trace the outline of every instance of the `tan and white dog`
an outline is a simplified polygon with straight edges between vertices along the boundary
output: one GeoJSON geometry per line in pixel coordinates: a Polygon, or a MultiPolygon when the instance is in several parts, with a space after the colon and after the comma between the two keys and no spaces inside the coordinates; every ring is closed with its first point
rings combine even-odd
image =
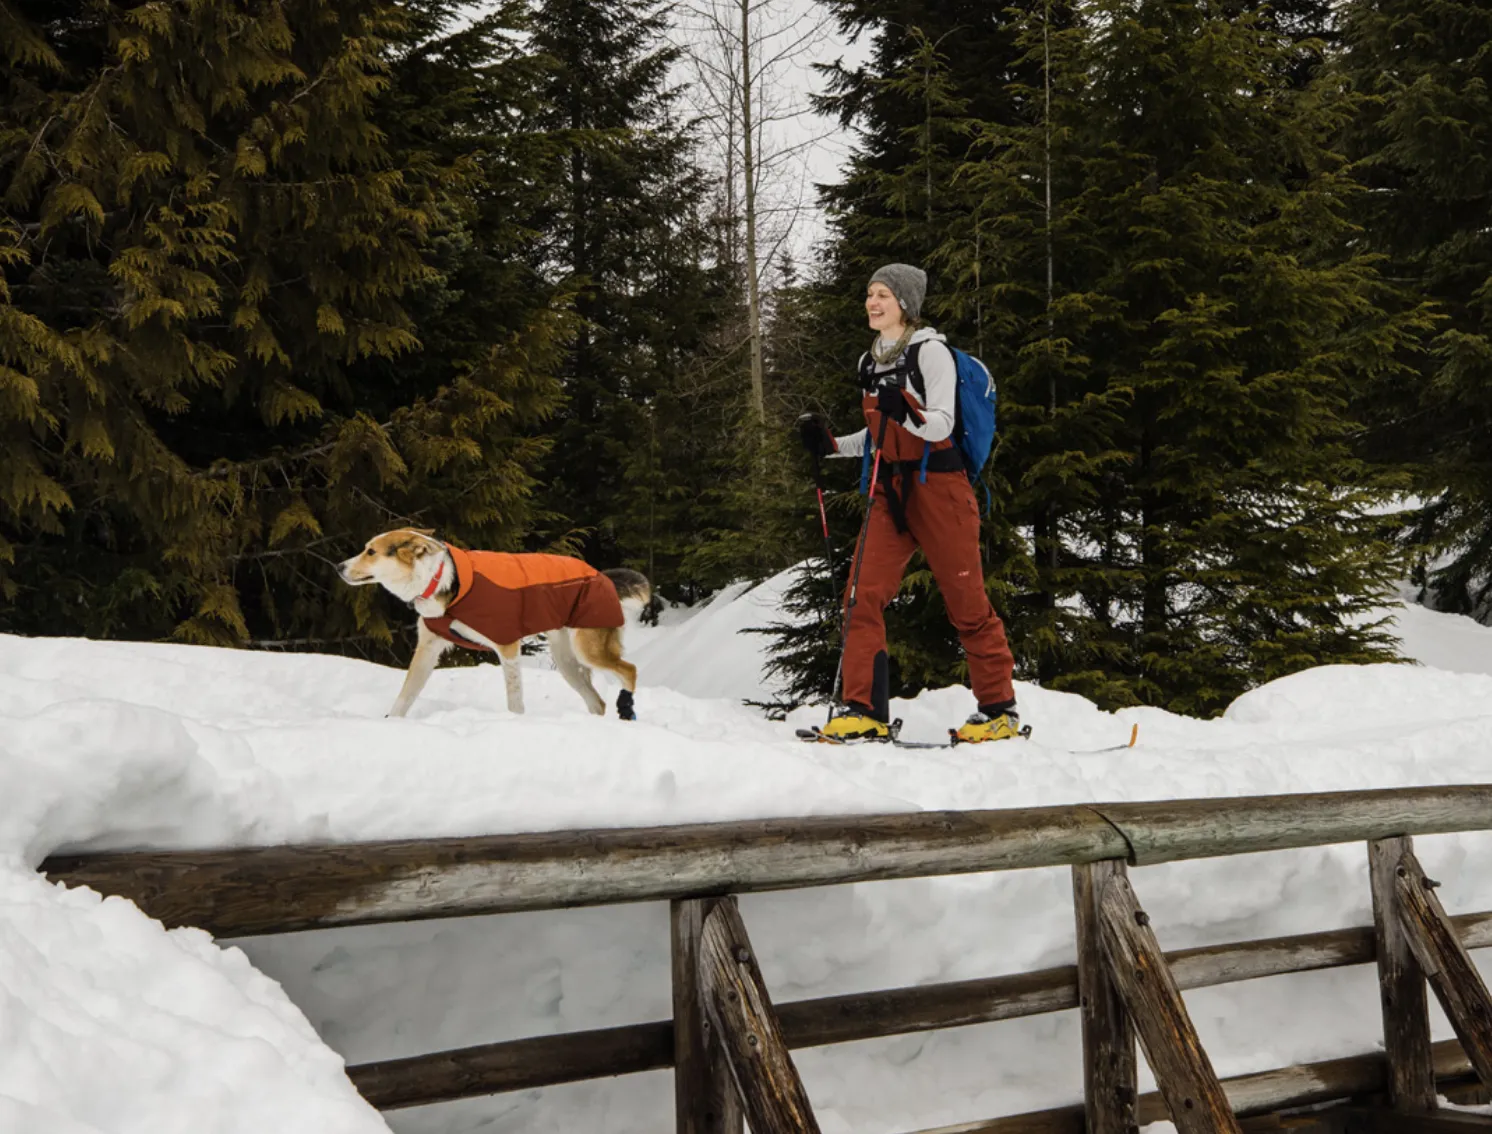
{"type": "Polygon", "coordinates": [[[641,610],[651,599],[650,583],[640,573],[622,569],[599,572],[582,561],[564,556],[464,551],[445,544],[427,530],[401,529],[373,536],[361,552],[337,565],[341,578],[352,586],[378,584],[411,605],[419,616],[418,641],[408,673],[389,715],[403,717],[422,691],[441,656],[452,645],[495,652],[502,658],[508,709],[518,714],[524,710],[519,658],[521,639],[540,634],[547,642],[557,669],[595,715],[603,715],[606,704],[591,682],[592,666],[610,671],[623,681],[616,708],[623,719],[635,719],[633,704],[637,671],[622,655],[623,607],[641,610]]]}

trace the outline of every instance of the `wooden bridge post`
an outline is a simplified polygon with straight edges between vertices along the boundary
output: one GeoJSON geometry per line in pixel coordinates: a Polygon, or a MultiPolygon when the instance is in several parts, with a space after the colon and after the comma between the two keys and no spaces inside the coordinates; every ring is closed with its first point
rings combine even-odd
{"type": "Polygon", "coordinates": [[[725,1057],[708,1016],[701,987],[700,941],[705,919],[716,899],[678,899],[671,902],[671,930],[674,1070],[676,1113],[676,1134],[743,1134],[741,1105],[725,1057]]]}
{"type": "Polygon", "coordinates": [[[1433,889],[1439,884],[1428,880],[1411,849],[1405,849],[1396,872],[1396,894],[1401,923],[1408,945],[1452,1025],[1468,1058],[1485,1086],[1492,1086],[1492,997],[1433,889]]]}
{"type": "Polygon", "coordinates": [[[717,899],[705,915],[700,936],[699,957],[699,981],[704,1004],[732,1076],[752,1134],[820,1134],[805,1088],[792,1060],[734,898],[717,899]]]}
{"type": "Polygon", "coordinates": [[[1091,864],[1075,865],[1072,869],[1077,942],[1078,994],[1083,1046],[1086,1134],[1133,1134],[1137,1130],[1136,1103],[1138,1092],[1135,1038],[1129,1015],[1111,978],[1102,944],[1099,919],[1099,899],[1109,879],[1126,877],[1127,867],[1123,860],[1103,860],[1091,864]]]}
{"type": "Polygon", "coordinates": [[[1389,1096],[1393,1109],[1405,1113],[1428,1113],[1437,1110],[1437,1098],[1431,1054],[1428,1006],[1424,976],[1412,952],[1403,927],[1396,881],[1404,855],[1412,853],[1412,840],[1407,837],[1392,837],[1369,841],[1368,848],[1386,1055],[1389,1067],[1389,1096]]]}
{"type": "Polygon", "coordinates": [[[1126,877],[1117,875],[1107,880],[1099,896],[1099,926],[1111,976],[1126,1005],[1172,1120],[1180,1134],[1241,1134],[1239,1123],[1189,1017],[1180,992],[1153,931],[1126,877]]]}

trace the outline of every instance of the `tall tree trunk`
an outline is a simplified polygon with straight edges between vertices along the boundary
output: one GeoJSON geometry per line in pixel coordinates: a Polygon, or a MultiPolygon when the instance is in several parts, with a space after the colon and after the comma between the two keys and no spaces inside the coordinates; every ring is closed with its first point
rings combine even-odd
{"type": "MultiPolygon", "coordinates": [[[[1141,605],[1141,631],[1140,652],[1155,648],[1166,635],[1168,620],[1167,564],[1162,550],[1160,533],[1163,520],[1163,506],[1158,489],[1147,487],[1140,492],[1140,539],[1142,584],[1141,605]]],[[[1154,477],[1152,433],[1148,425],[1141,437],[1139,474],[1143,481],[1154,477]]]]}
{"type": "Polygon", "coordinates": [[[931,59],[929,59],[924,68],[924,110],[925,116],[924,139],[924,175],[925,219],[930,228],[933,220],[933,122],[931,99],[931,59]]]}
{"type": "Polygon", "coordinates": [[[764,427],[766,423],[764,385],[763,347],[761,333],[761,305],[758,272],[756,235],[756,193],[752,106],[753,92],[751,67],[750,0],[739,0],[741,24],[742,76],[742,119],[744,199],[746,234],[746,262],[752,398],[758,424],[764,427]]]}
{"type": "Polygon", "coordinates": [[[735,147],[732,141],[735,135],[737,114],[736,91],[735,83],[730,83],[727,94],[728,108],[726,115],[725,136],[728,142],[724,148],[725,169],[723,182],[725,191],[725,251],[727,262],[733,265],[740,262],[739,233],[740,209],[737,197],[736,170],[737,157],[735,147]]]}
{"type": "MultiPolygon", "coordinates": [[[[1055,340],[1054,317],[1054,257],[1053,234],[1051,86],[1050,27],[1051,6],[1049,0],[1044,6],[1043,33],[1044,122],[1046,286],[1046,304],[1048,343],[1049,387],[1049,413],[1055,418],[1058,405],[1057,371],[1051,354],[1055,340]]],[[[1052,516],[1049,537],[1049,567],[1054,574],[1060,564],[1060,544],[1056,517],[1052,516]]]]}

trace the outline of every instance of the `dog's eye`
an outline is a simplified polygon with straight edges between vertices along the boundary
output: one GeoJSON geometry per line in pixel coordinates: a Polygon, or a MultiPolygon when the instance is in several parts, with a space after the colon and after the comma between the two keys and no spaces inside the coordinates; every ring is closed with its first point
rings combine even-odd
{"type": "Polygon", "coordinates": [[[370,548],[365,550],[365,555],[371,557],[376,555],[375,550],[370,548]]]}

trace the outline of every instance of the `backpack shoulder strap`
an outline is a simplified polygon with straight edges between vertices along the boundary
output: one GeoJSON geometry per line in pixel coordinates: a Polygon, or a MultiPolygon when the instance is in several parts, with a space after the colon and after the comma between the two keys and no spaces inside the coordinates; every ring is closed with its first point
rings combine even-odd
{"type": "Polygon", "coordinates": [[[911,383],[920,400],[925,404],[926,400],[925,381],[920,368],[919,359],[922,342],[916,342],[909,345],[904,352],[906,363],[907,380],[911,383]]]}

